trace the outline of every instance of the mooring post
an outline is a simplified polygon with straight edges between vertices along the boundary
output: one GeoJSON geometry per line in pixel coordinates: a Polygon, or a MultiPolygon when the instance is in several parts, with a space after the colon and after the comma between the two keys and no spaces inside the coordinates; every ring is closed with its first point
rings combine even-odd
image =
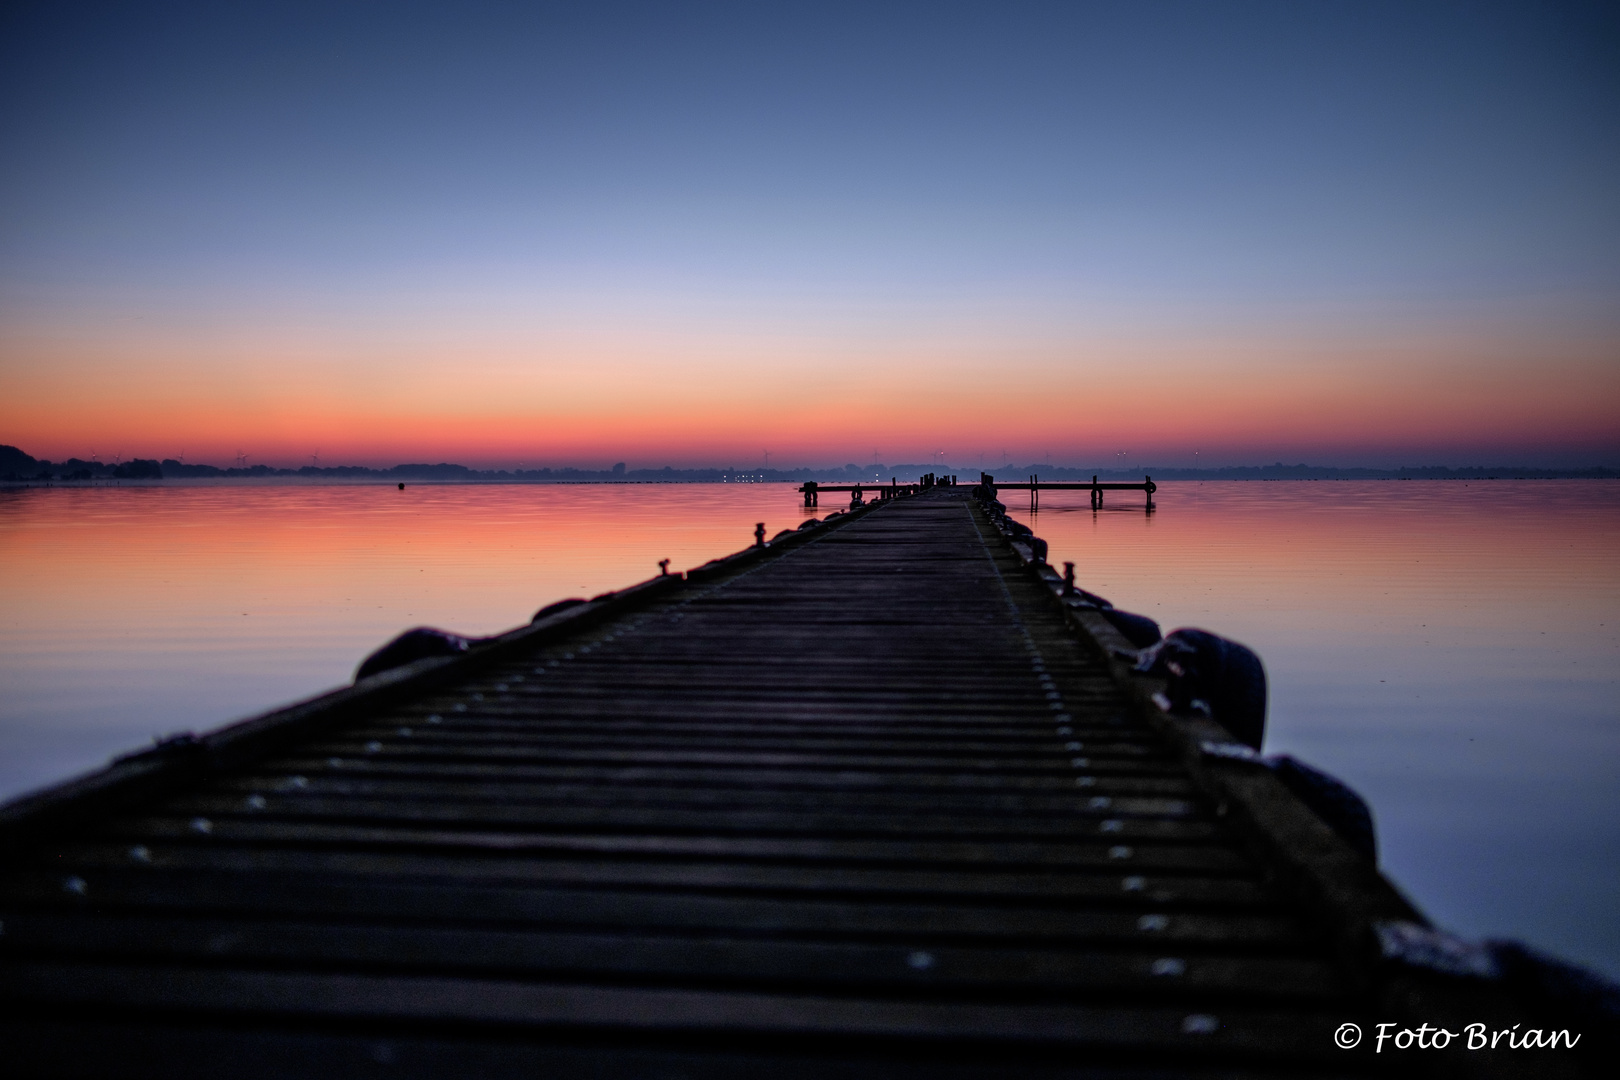
{"type": "Polygon", "coordinates": [[[1156,486],[1151,480],[1150,476],[1145,475],[1145,481],[1144,486],[1146,497],[1146,512],[1151,513],[1154,509],[1153,494],[1156,490],[1156,486]]]}
{"type": "Polygon", "coordinates": [[[1074,567],[1074,563],[1066,561],[1064,564],[1064,577],[1063,594],[1065,597],[1073,595],[1075,578],[1074,567]]]}
{"type": "Polygon", "coordinates": [[[1091,501],[1091,507],[1095,510],[1100,506],[1101,500],[1101,492],[1097,485],[1098,483],[1098,477],[1095,473],[1092,480],[1091,501]]]}
{"type": "Polygon", "coordinates": [[[756,524],[754,532],[756,548],[765,546],[765,542],[764,538],[765,532],[765,524],[762,522],[756,524]]]}

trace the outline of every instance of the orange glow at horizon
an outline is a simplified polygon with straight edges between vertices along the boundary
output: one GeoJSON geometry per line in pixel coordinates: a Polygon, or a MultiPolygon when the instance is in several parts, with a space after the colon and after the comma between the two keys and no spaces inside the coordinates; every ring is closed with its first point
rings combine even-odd
{"type": "Polygon", "coordinates": [[[922,461],[941,448],[958,463],[989,457],[1107,460],[1115,452],[1208,460],[1273,453],[1345,455],[1390,448],[1620,446],[1620,351],[1612,341],[1455,334],[1322,343],[1274,338],[1040,341],[951,340],[844,343],[763,336],[565,337],[453,347],[423,342],[392,345],[272,337],[224,344],[192,334],[112,342],[11,333],[5,336],[0,438],[42,458],[140,456],[228,464],[241,449],[253,464],[384,464],[423,460],[510,464],[755,465],[766,449],[781,467],[857,460],[922,461]]]}

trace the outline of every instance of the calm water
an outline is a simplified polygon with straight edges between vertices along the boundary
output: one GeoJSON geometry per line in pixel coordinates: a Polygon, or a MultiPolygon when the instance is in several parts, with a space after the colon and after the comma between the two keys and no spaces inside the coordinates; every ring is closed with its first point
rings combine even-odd
{"type": "MultiPolygon", "coordinates": [[[[1021,514],[1093,591],[1172,626],[1199,625],[1248,643],[1265,659],[1273,690],[1266,750],[1294,753],[1352,782],[1374,806],[1385,868],[1438,922],[1468,934],[1514,936],[1620,975],[1620,543],[1620,483],[1507,481],[1487,483],[1164,483],[1152,518],[1130,497],[1094,514],[1084,496],[1046,496],[1038,515],[1021,514]]],[[[747,545],[759,520],[773,533],[803,520],[799,497],[787,485],[576,487],[201,486],[0,491],[0,798],[93,766],[162,732],[204,728],[348,681],[361,656],[403,628],[424,623],[478,635],[516,626],[550,600],[605,591],[653,575],[660,557],[683,569],[747,545]]]]}
{"type": "Polygon", "coordinates": [[[182,486],[0,491],[0,798],[94,766],[163,732],[207,728],[348,682],[362,657],[410,625],[433,625],[470,635],[497,633],[528,621],[539,606],[568,596],[590,596],[654,576],[663,557],[678,571],[748,546],[758,520],[775,532],[805,519],[799,497],[785,485],[531,486],[182,486]]]}

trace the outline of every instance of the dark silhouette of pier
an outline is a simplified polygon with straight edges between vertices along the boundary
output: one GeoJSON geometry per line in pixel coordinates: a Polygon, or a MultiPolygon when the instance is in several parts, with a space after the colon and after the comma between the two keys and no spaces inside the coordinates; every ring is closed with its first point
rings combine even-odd
{"type": "MultiPolygon", "coordinates": [[[[12,1076],[871,1077],[1346,1075],[1385,1063],[1333,1042],[1345,1022],[1532,1019],[1500,981],[1458,977],[1422,960],[1447,943],[1379,873],[1357,819],[1334,808],[1343,793],[1258,755],[1259,729],[1238,736],[1217,720],[1226,705],[1182,694],[1184,670],[1132,645],[1141,627],[1045,564],[1040,543],[980,491],[939,483],[756,542],[731,557],[585,601],[547,606],[531,624],[482,643],[444,638],[441,655],[381,657],[356,685],[203,736],[178,738],[0,810],[0,1038],[12,1076]]],[[[1580,1065],[1541,1054],[1537,1069],[1580,1065]]],[[[1446,1055],[1461,1070],[1485,1059],[1446,1055]]]]}
{"type": "MultiPolygon", "coordinates": [[[[1091,483],[1040,481],[1036,474],[1021,482],[998,481],[990,474],[981,473],[977,488],[991,498],[1001,491],[1016,490],[1029,492],[1031,511],[1039,508],[1039,492],[1046,490],[1089,491],[1092,508],[1099,509],[1104,505],[1104,493],[1110,491],[1142,491],[1145,495],[1145,509],[1150,513],[1156,508],[1152,498],[1158,487],[1148,475],[1142,482],[1101,482],[1094,474],[1091,483]]],[[[824,484],[812,481],[804,483],[798,490],[803,494],[805,507],[818,507],[820,493],[846,493],[851,495],[851,506],[864,505],[868,496],[879,501],[923,492],[936,487],[957,487],[957,476],[926,474],[916,483],[900,484],[896,477],[888,484],[824,484]]]]}

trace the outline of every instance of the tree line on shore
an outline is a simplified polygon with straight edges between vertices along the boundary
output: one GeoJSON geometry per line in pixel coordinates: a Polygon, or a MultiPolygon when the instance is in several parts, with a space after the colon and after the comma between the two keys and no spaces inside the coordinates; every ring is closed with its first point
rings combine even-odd
{"type": "MultiPolygon", "coordinates": [[[[977,472],[938,464],[860,465],[851,463],[841,467],[784,469],[654,468],[630,469],[623,461],[603,470],[559,468],[480,470],[453,463],[403,464],[383,469],[358,466],[304,466],[294,469],[262,465],[227,467],[142,458],[110,464],[73,458],[60,462],[34,458],[14,446],[0,445],[0,479],[7,481],[85,481],[105,479],[158,480],[168,478],[288,478],[435,482],[554,483],[611,482],[750,483],[804,481],[882,484],[893,478],[909,479],[927,472],[977,480],[977,472]]],[[[1160,480],[1537,479],[1573,478],[1620,479],[1620,469],[1598,466],[1579,468],[1537,468],[1512,466],[1367,468],[1277,464],[1188,469],[1184,468],[1103,469],[1035,464],[1024,466],[1003,464],[992,471],[1002,479],[1020,481],[1033,474],[1044,480],[1065,482],[1134,479],[1148,473],[1160,480]]]]}

